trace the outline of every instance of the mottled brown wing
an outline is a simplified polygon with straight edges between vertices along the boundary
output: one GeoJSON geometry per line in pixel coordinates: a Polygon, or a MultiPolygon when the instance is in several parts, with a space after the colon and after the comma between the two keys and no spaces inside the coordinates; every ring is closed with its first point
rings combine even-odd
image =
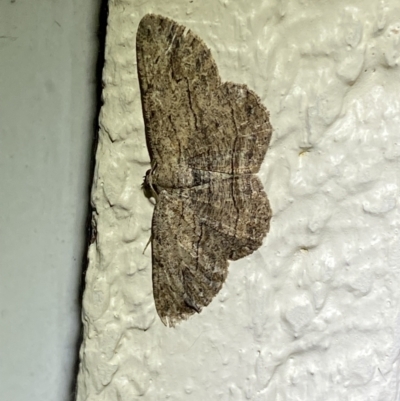
{"type": "Polygon", "coordinates": [[[153,291],[157,312],[165,325],[172,326],[208,305],[220,290],[226,278],[228,270],[228,259],[238,259],[251,253],[259,247],[268,230],[271,213],[267,198],[257,177],[253,176],[243,176],[215,182],[197,188],[168,192],[162,191],[154,210],[152,235],[153,291]]]}
{"type": "MultiPolygon", "coordinates": [[[[174,171],[180,166],[201,170],[228,173],[254,173],[258,171],[267,150],[272,130],[267,112],[257,95],[245,86],[231,83],[221,83],[217,67],[208,48],[203,41],[186,28],[167,18],[151,14],[145,16],[140,22],[137,34],[137,60],[147,141],[152,162],[165,171],[174,171]]],[[[174,187],[173,181],[169,187],[174,187]]],[[[161,170],[160,175],[165,176],[161,170]]]]}
{"type": "Polygon", "coordinates": [[[225,243],[228,259],[235,260],[249,255],[261,246],[264,238],[269,230],[269,225],[272,213],[267,196],[264,191],[260,180],[254,175],[240,175],[221,180],[212,180],[209,184],[182,191],[182,196],[187,196],[192,209],[194,209],[201,223],[211,228],[221,236],[225,238],[225,243]]]}
{"type": "Polygon", "coordinates": [[[257,173],[265,156],[271,138],[272,130],[269,120],[269,114],[255,93],[243,85],[227,82],[222,84],[212,94],[209,99],[202,99],[199,95],[192,102],[192,108],[196,121],[201,121],[197,125],[196,146],[187,148],[186,156],[187,164],[193,169],[234,174],[242,174],[257,173]],[[193,106],[197,100],[197,107],[193,106]]]}

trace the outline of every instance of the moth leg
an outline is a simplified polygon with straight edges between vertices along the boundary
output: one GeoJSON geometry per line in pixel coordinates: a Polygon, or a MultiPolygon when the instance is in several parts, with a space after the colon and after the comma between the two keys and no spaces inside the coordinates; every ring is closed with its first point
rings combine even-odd
{"type": "Polygon", "coordinates": [[[152,241],[153,239],[153,234],[151,234],[148,241],[145,246],[144,251],[143,249],[143,254],[144,254],[147,248],[152,241]]]}

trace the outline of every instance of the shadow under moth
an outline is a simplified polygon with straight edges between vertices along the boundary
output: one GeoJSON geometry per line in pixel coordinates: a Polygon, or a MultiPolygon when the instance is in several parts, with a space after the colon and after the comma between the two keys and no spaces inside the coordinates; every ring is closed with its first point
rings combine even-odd
{"type": "Polygon", "coordinates": [[[210,51],[201,39],[185,27],[165,17],[149,14],[140,21],[137,33],[137,62],[147,145],[151,160],[151,169],[147,172],[144,185],[151,190],[156,200],[152,222],[152,274],[155,305],[162,322],[167,326],[173,326],[208,305],[220,290],[227,276],[229,260],[236,260],[250,254],[259,248],[269,229],[271,210],[260,180],[256,175],[267,151],[272,131],[267,111],[256,94],[244,85],[221,81],[216,64],[210,51]]]}

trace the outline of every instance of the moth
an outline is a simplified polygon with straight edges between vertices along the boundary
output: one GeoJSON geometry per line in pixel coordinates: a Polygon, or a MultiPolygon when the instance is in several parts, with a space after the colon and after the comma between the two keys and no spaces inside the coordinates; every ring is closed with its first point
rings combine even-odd
{"type": "Polygon", "coordinates": [[[137,33],[137,63],[147,146],[151,160],[151,168],[145,176],[145,186],[152,191],[156,200],[152,222],[152,276],[155,305],[162,322],[167,326],[173,326],[207,306],[220,290],[227,276],[228,261],[243,258],[259,248],[268,231],[272,212],[261,182],[256,175],[267,151],[272,131],[268,112],[256,94],[244,85],[221,81],[216,64],[210,51],[201,39],[185,27],[164,16],[148,14],[140,22],[137,33]]]}

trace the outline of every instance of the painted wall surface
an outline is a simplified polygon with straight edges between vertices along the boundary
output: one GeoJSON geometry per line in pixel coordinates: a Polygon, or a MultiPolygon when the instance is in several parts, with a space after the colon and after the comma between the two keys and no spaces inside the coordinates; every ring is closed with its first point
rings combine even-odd
{"type": "Polygon", "coordinates": [[[88,251],[90,260],[83,303],[85,332],[81,352],[78,401],[184,400],[351,401],[399,401],[400,280],[399,213],[400,104],[400,5],[397,0],[278,1],[180,0],[168,1],[110,0],[104,76],[104,104],[100,117],[101,127],[92,197],[97,238],[88,251]],[[150,235],[152,206],[140,189],[149,161],[145,141],[135,59],[135,35],[139,19],[149,11],[170,17],[192,29],[210,47],[223,79],[246,84],[256,92],[270,111],[274,135],[260,174],[274,213],[270,232],[262,247],[251,256],[231,264],[229,276],[220,294],[203,312],[174,328],[164,327],[156,314],[152,294],[150,249],[143,251],[150,235]]]}
{"type": "Polygon", "coordinates": [[[90,174],[89,167],[96,115],[96,65],[98,44],[97,33],[100,4],[99,0],[71,1],[58,0],[48,1],[2,0],[0,4],[0,401],[62,401],[71,399],[78,351],[78,337],[80,328],[79,305],[79,287],[86,237],[85,223],[88,207],[90,174]]]}

